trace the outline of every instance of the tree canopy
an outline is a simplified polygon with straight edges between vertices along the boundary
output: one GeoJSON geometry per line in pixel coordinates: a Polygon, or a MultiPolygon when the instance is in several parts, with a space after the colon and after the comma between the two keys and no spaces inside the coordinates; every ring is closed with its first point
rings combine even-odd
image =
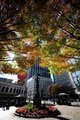
{"type": "Polygon", "coordinates": [[[44,66],[48,67],[52,73],[60,74],[61,73],[66,70],[72,71],[79,70],[80,70],[80,23],[80,0],[29,0],[0,0],[0,29],[0,66],[2,66],[2,71],[7,72],[15,73],[21,72],[25,72],[30,66],[34,64],[37,57],[41,57],[41,65],[44,66]],[[14,54],[14,58],[12,59],[9,57],[9,53],[13,53],[14,54]],[[14,64],[10,63],[11,60],[14,64]]]}

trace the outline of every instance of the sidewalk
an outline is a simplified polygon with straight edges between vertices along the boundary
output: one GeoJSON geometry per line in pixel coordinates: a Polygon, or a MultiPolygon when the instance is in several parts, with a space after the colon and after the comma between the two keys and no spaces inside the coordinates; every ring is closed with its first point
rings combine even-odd
{"type": "MultiPolygon", "coordinates": [[[[61,113],[61,115],[57,116],[54,118],[41,118],[41,119],[42,120],[80,120],[80,107],[70,106],[60,105],[62,106],[58,105],[57,106],[58,109],[61,113]]],[[[32,119],[28,118],[24,118],[20,117],[14,115],[14,113],[17,108],[15,107],[10,107],[10,109],[5,111],[4,112],[2,108],[0,108],[0,120],[40,120],[40,119],[33,119],[31,118],[32,119]]]]}

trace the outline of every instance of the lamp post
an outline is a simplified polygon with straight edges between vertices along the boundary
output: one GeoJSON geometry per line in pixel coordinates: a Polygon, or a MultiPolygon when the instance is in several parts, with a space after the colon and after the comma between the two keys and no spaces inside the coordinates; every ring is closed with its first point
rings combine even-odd
{"type": "Polygon", "coordinates": [[[36,93],[35,97],[38,98],[40,97],[39,90],[39,78],[37,73],[36,76],[36,80],[35,78],[36,88],[36,93]]]}
{"type": "Polygon", "coordinates": [[[39,77],[37,72],[35,80],[36,86],[36,93],[34,97],[33,103],[37,108],[41,108],[41,100],[39,92],[39,77]]]}

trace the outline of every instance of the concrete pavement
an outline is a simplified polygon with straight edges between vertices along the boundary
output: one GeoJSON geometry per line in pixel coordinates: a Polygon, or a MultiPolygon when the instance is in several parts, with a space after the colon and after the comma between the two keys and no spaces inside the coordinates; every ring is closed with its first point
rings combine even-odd
{"type": "MultiPolygon", "coordinates": [[[[41,120],[80,120],[80,107],[72,106],[58,105],[57,106],[58,109],[61,113],[61,115],[57,116],[54,118],[41,118],[41,120]]],[[[34,120],[36,120],[34,119],[30,118],[25,118],[19,117],[14,115],[14,113],[17,108],[15,107],[10,107],[10,109],[5,111],[4,112],[2,108],[0,108],[0,120],[31,120],[29,119],[34,120]]],[[[40,119],[36,119],[37,120],[38,120],[40,119]]]]}

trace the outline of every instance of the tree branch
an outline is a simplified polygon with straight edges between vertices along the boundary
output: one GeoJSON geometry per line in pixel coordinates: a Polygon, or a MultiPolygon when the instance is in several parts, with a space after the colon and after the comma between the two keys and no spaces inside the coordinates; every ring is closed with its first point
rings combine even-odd
{"type": "Polygon", "coordinates": [[[9,24],[11,25],[7,26],[7,23],[5,27],[1,28],[0,32],[1,31],[7,29],[16,25],[18,24],[16,23],[12,23],[14,24],[9,24]]]}
{"type": "Polygon", "coordinates": [[[19,38],[18,38],[6,39],[0,40],[1,41],[6,41],[17,40],[21,40],[25,38],[21,37],[19,38]]]}
{"type": "Polygon", "coordinates": [[[59,43],[60,43],[68,47],[79,50],[80,52],[80,48],[74,46],[68,45],[64,43],[59,41],[59,43]]]}
{"type": "Polygon", "coordinates": [[[68,56],[60,55],[58,56],[62,57],[71,59],[80,60],[80,58],[78,56],[77,58],[72,56],[68,56]]]}
{"type": "Polygon", "coordinates": [[[80,29],[80,27],[78,25],[77,26],[76,23],[72,21],[65,16],[64,13],[59,8],[58,9],[56,7],[53,7],[54,10],[57,11],[61,16],[63,16],[68,23],[71,24],[73,27],[76,27],[76,29],[80,29]],[[59,9],[59,10],[58,9],[59,9]]]}
{"type": "Polygon", "coordinates": [[[9,34],[11,32],[15,32],[16,30],[15,28],[14,30],[4,31],[1,33],[0,34],[1,36],[7,34],[9,34]]]}
{"type": "MultiPolygon", "coordinates": [[[[73,7],[74,7],[80,10],[80,7],[79,7],[70,0],[69,1],[73,7]]],[[[80,3],[79,2],[79,4],[80,4],[80,3]]]]}
{"type": "Polygon", "coordinates": [[[71,36],[79,41],[80,39],[80,37],[76,36],[72,33],[63,28],[63,27],[59,25],[57,26],[63,30],[63,31],[71,36]]]}

